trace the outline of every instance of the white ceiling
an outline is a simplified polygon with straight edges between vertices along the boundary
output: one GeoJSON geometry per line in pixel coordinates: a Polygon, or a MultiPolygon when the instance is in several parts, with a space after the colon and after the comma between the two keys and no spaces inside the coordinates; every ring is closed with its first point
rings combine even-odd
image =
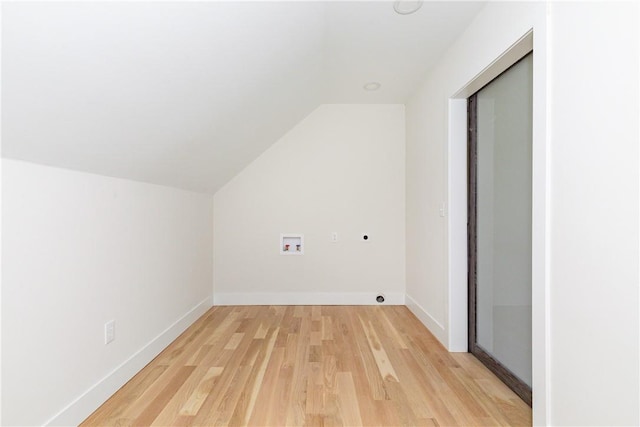
{"type": "Polygon", "coordinates": [[[404,103],[428,70],[485,3],[481,2],[426,2],[415,15],[396,15],[390,2],[52,2],[31,3],[5,2],[2,6],[2,156],[66,168],[213,193],[319,105],[325,103],[404,103]],[[361,87],[372,80],[383,84],[378,92],[366,92],[361,87]]]}

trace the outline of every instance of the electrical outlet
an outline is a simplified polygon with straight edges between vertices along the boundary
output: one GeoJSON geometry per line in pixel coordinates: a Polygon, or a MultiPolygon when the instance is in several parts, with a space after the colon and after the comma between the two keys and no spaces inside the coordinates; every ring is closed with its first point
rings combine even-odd
{"type": "Polygon", "coordinates": [[[338,240],[338,233],[334,231],[334,232],[331,233],[331,242],[337,242],[338,240]]]}
{"type": "Polygon", "coordinates": [[[115,320],[112,320],[106,323],[105,322],[104,332],[104,336],[105,344],[109,344],[111,342],[115,339],[115,320]]]}

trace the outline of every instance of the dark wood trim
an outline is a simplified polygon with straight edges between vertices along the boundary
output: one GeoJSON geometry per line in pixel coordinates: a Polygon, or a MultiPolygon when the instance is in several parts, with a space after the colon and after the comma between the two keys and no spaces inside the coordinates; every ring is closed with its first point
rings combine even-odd
{"type": "Polygon", "coordinates": [[[467,202],[468,212],[467,220],[468,236],[468,351],[474,353],[476,338],[476,286],[477,280],[476,269],[477,249],[476,226],[476,207],[477,185],[476,181],[477,175],[477,134],[476,130],[477,122],[477,93],[468,98],[468,123],[467,178],[468,198],[467,202]]]}
{"type": "Polygon", "coordinates": [[[532,388],[525,383],[480,346],[477,342],[477,316],[476,312],[477,288],[477,96],[479,91],[468,98],[468,112],[467,116],[468,134],[467,166],[468,178],[468,272],[468,351],[476,357],[523,400],[530,406],[532,405],[532,388]]]}

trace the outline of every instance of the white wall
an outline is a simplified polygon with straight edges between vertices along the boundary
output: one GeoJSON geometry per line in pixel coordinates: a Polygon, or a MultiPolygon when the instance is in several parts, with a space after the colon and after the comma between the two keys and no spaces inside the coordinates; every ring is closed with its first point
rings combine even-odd
{"type": "Polygon", "coordinates": [[[639,3],[596,2],[575,4],[559,2],[550,9],[551,62],[550,122],[551,144],[551,283],[551,418],[554,425],[640,425],[638,268],[639,256],[639,165],[638,160],[639,128],[639,3]]]}
{"type": "Polygon", "coordinates": [[[3,425],[40,425],[47,422],[67,425],[79,423],[211,305],[212,284],[212,196],[10,160],[2,160],[2,287],[3,425]],[[116,340],[104,345],[104,322],[116,320],[116,340]]]}
{"type": "Polygon", "coordinates": [[[457,203],[451,217],[460,218],[460,176],[465,173],[465,160],[446,158],[445,154],[461,155],[460,146],[446,146],[454,132],[447,113],[461,110],[452,97],[497,59],[529,29],[533,29],[534,44],[533,241],[533,400],[534,423],[540,425],[635,425],[639,424],[638,227],[638,100],[638,44],[639,6],[635,3],[489,3],[428,76],[407,107],[407,303],[439,338],[451,348],[452,310],[460,309],[447,300],[455,283],[447,280],[446,266],[454,264],[464,270],[467,258],[454,250],[447,261],[447,243],[465,224],[453,223],[450,230],[438,215],[439,204],[448,196],[457,203]]]}
{"type": "Polygon", "coordinates": [[[533,415],[535,425],[548,425],[548,369],[545,266],[546,254],[546,92],[546,20],[547,4],[540,2],[489,2],[427,77],[407,105],[407,305],[450,351],[467,351],[467,332],[466,169],[466,97],[481,87],[533,46],[534,51],[533,120],[533,250],[532,256],[533,320],[533,386],[534,390],[533,415]],[[444,201],[448,218],[441,217],[438,210],[444,201]]]}
{"type": "MultiPolygon", "coordinates": [[[[2,403],[3,399],[2,388],[2,291],[3,287],[2,282],[2,227],[0,226],[0,424],[2,424],[3,415],[2,414],[2,403]]],[[[2,161],[0,161],[0,224],[2,223],[2,161]]],[[[0,83],[2,80],[2,55],[0,55],[0,83]]],[[[2,22],[2,14],[3,8],[0,3],[0,22],[2,22]]],[[[2,151],[2,138],[0,134],[0,154],[2,151]]],[[[2,117],[2,104],[0,101],[0,117],[2,117]]],[[[2,31],[0,31],[0,45],[2,45],[2,31]]],[[[2,99],[1,95],[2,91],[2,85],[0,85],[0,99],[2,99]]]]}
{"type": "Polygon", "coordinates": [[[288,303],[309,304],[375,304],[375,293],[384,292],[389,303],[404,303],[405,277],[404,121],[404,105],[322,105],[214,195],[214,302],[224,304],[288,303]],[[304,235],[304,256],[279,255],[279,238],[281,233],[299,233],[304,235]],[[338,232],[338,242],[331,243],[330,234],[338,232]],[[365,243],[360,237],[366,231],[371,239],[365,243]]]}
{"type": "MultiPolygon", "coordinates": [[[[449,123],[450,102],[463,89],[532,28],[538,27],[539,38],[544,39],[545,5],[540,3],[512,2],[489,2],[430,73],[407,104],[407,281],[407,300],[410,307],[448,348],[459,351],[467,351],[449,336],[449,330],[457,325],[452,324],[449,302],[449,281],[448,264],[462,260],[462,265],[456,265],[457,270],[466,270],[466,254],[450,260],[448,255],[450,231],[445,217],[439,214],[443,203],[449,208],[444,210],[460,223],[451,225],[463,230],[466,236],[466,194],[457,205],[449,205],[449,175],[453,181],[466,172],[466,140],[463,139],[463,149],[456,152],[463,165],[453,164],[454,170],[449,170],[449,150],[457,150],[459,146],[447,147],[453,133],[466,137],[464,118],[457,126],[463,126],[461,131],[452,128],[449,123]]],[[[464,114],[466,108],[451,104],[452,109],[464,114]]],[[[544,104],[544,96],[538,96],[534,103],[544,104]]],[[[538,95],[544,94],[545,87],[537,87],[538,95]]],[[[466,287],[466,273],[462,278],[462,286],[466,287]]],[[[538,61],[536,67],[540,68],[544,62],[538,61]]],[[[458,328],[465,337],[466,329],[458,328]]],[[[539,46],[538,52],[544,51],[544,46],[539,46]]],[[[460,183],[466,185],[465,177],[460,183]]],[[[462,243],[466,246],[466,237],[462,243]]]]}

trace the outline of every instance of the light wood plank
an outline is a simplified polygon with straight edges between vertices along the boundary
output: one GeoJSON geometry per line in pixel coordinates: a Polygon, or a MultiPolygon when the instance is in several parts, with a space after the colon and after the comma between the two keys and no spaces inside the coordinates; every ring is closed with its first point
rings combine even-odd
{"type": "Polygon", "coordinates": [[[277,336],[279,332],[279,328],[276,328],[272,333],[268,341],[266,351],[256,375],[256,379],[252,385],[250,392],[250,398],[243,419],[243,424],[247,424],[254,409],[256,400],[264,379],[265,373],[272,354],[277,336]]]}
{"type": "Polygon", "coordinates": [[[339,396],[340,412],[344,424],[348,426],[362,426],[362,421],[358,403],[356,398],[357,394],[351,373],[349,372],[341,372],[337,374],[337,391],[339,396]]]}
{"type": "Polygon", "coordinates": [[[224,347],[224,350],[235,350],[244,337],[245,333],[234,333],[224,347]]]}
{"type": "Polygon", "coordinates": [[[319,306],[239,306],[235,307],[214,307],[200,319],[84,422],[83,426],[169,425],[174,426],[382,426],[456,426],[531,425],[531,409],[470,354],[450,354],[404,306],[323,307],[319,306]]]}
{"type": "Polygon", "coordinates": [[[179,412],[180,415],[194,416],[198,412],[212,388],[214,384],[214,379],[220,376],[224,369],[224,367],[210,367],[207,371],[198,384],[193,392],[181,408],[179,412]]]}
{"type": "Polygon", "coordinates": [[[370,321],[365,322],[360,317],[360,321],[363,327],[368,342],[381,376],[386,381],[393,381],[398,382],[398,378],[396,373],[382,344],[370,321]]]}

